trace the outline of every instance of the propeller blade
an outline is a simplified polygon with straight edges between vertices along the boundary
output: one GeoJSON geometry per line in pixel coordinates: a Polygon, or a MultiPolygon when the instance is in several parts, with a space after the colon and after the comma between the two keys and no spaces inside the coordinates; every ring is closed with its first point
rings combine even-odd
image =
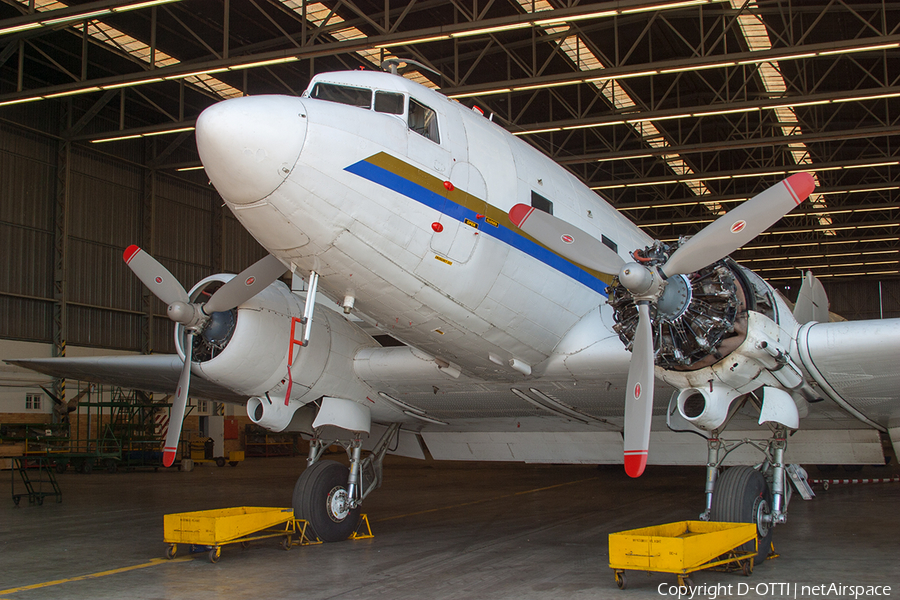
{"type": "Polygon", "coordinates": [[[630,477],[639,477],[643,472],[647,463],[655,379],[654,370],[654,358],[649,301],[638,301],[639,319],[632,346],[632,356],[627,379],[624,430],[624,464],[626,472],[630,477]]]}
{"type": "Polygon", "coordinates": [[[662,268],[667,277],[694,272],[730,254],[754,238],[772,225],[809,196],[815,188],[815,181],[810,173],[797,173],[740,205],[707,226],[676,250],[662,268]]]}
{"type": "Polygon", "coordinates": [[[152,293],[168,305],[178,301],[188,303],[189,299],[188,294],[180,283],[165,267],[154,258],[136,245],[131,245],[124,252],[123,257],[127,265],[152,293]]]}
{"type": "Polygon", "coordinates": [[[287,269],[282,262],[270,254],[244,270],[216,291],[203,308],[208,315],[217,312],[231,310],[248,300],[267,287],[281,276],[287,269]]]}
{"type": "Polygon", "coordinates": [[[609,274],[616,274],[625,262],[616,252],[588,233],[564,221],[545,212],[524,204],[517,204],[509,212],[509,218],[516,226],[553,251],[579,264],[599,272],[609,274]]]}
{"type": "Polygon", "coordinates": [[[185,354],[185,360],[178,384],[170,415],[169,425],[163,451],[163,463],[165,467],[170,467],[174,462],[180,438],[189,390],[190,381],[193,338],[193,333],[188,331],[184,348],[185,354]]]}

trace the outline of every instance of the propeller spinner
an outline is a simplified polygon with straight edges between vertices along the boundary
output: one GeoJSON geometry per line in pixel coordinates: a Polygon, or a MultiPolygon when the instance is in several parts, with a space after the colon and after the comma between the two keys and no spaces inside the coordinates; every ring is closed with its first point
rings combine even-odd
{"type": "Polygon", "coordinates": [[[618,273],[619,282],[631,295],[638,307],[638,322],[632,344],[626,396],[624,436],[624,462],[627,475],[638,478],[643,472],[647,462],[654,390],[654,348],[650,307],[658,308],[670,278],[695,272],[722,259],[760,234],[807,198],[815,188],[814,178],[809,173],[796,173],[725,214],[679,246],[666,261],[657,266],[625,261],[609,248],[591,235],[551,215],[523,204],[516,205],[509,212],[510,220],[526,233],[553,251],[575,262],[603,273],[618,273]]]}
{"type": "Polygon", "coordinates": [[[125,251],[123,257],[126,263],[142,282],[159,298],[168,305],[167,314],[171,320],[184,326],[186,333],[184,348],[185,358],[177,387],[163,452],[163,463],[167,468],[174,463],[188,397],[190,384],[193,338],[195,334],[202,334],[210,324],[212,315],[218,312],[229,311],[250,299],[280,277],[287,270],[282,263],[272,255],[268,255],[243,271],[217,290],[206,303],[191,303],[188,294],[178,280],[159,262],[136,245],[131,245],[125,251]]]}

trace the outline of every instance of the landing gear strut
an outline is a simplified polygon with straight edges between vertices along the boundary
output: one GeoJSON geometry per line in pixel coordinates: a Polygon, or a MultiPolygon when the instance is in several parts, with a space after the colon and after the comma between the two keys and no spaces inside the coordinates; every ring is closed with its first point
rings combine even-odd
{"type": "Polygon", "coordinates": [[[293,497],[295,518],[307,520],[314,534],[321,540],[327,542],[341,541],[351,536],[358,526],[362,502],[371,492],[380,487],[382,480],[382,461],[395,436],[399,435],[400,423],[393,423],[385,432],[371,453],[362,459],[362,441],[358,436],[351,440],[323,440],[318,434],[311,440],[307,468],[296,482],[293,497]],[[330,460],[319,460],[325,449],[333,445],[342,445],[349,456],[350,467],[330,460]]]}
{"type": "MultiPolygon", "coordinates": [[[[786,523],[787,511],[793,488],[788,482],[789,477],[804,499],[811,499],[814,495],[806,480],[807,473],[797,465],[784,465],[784,459],[787,437],[787,428],[777,423],[773,428],[773,437],[769,440],[723,440],[718,437],[718,431],[712,431],[713,437],[708,440],[708,456],[706,490],[706,509],[700,516],[700,520],[752,523],[757,525],[757,543],[758,553],[754,560],[755,565],[761,564],[771,552],[774,525],[786,523]],[[729,453],[742,445],[749,445],[760,451],[766,457],[757,467],[735,466],[722,471],[722,464],[729,453]]],[[[741,551],[753,551],[752,542],[740,547],[741,551]]]]}

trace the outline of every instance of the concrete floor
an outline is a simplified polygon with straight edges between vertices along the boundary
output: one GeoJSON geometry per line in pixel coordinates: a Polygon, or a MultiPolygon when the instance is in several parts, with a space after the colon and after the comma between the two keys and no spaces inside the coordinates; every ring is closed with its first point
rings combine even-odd
{"type": "MultiPolygon", "coordinates": [[[[696,518],[702,506],[703,469],[651,467],[640,480],[629,480],[619,467],[553,466],[442,463],[387,459],[384,484],[364,505],[375,535],[373,539],[294,548],[285,553],[275,540],[258,541],[245,550],[236,545],[224,547],[219,563],[210,564],[205,553],[166,561],[163,540],[163,514],[235,506],[289,506],[295,479],[304,466],[304,458],[251,459],[235,468],[199,467],[192,472],[68,473],[59,476],[64,502],[16,508],[10,498],[10,472],[0,472],[0,600],[65,599],[326,599],[496,599],[662,598],[676,579],[671,575],[630,572],[628,590],[618,591],[607,562],[607,534],[625,529],[696,518]]],[[[788,523],[775,531],[775,545],[782,557],[759,566],[749,579],[738,574],[704,572],[693,575],[694,584],[730,586],[698,591],[697,598],[853,598],[853,594],[802,594],[802,585],[891,585],[891,596],[900,596],[900,516],[897,512],[900,483],[832,486],[809,503],[794,497],[788,523]]],[[[889,477],[897,472],[883,467],[859,473],[836,472],[828,476],[889,477]]]]}

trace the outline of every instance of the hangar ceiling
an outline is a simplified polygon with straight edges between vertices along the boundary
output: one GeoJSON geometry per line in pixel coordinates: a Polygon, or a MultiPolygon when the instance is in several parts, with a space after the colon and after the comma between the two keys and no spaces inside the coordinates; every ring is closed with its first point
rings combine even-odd
{"type": "Polygon", "coordinates": [[[21,123],[53,106],[63,106],[54,135],[74,143],[93,144],[115,154],[128,145],[145,143],[147,164],[200,179],[192,129],[198,113],[219,99],[245,94],[300,93],[315,72],[376,67],[386,58],[412,59],[430,67],[405,74],[470,106],[477,106],[509,130],[554,158],[653,236],[667,241],[696,231],[726,210],[797,170],[813,171],[819,187],[812,198],[734,256],[777,285],[796,280],[808,268],[827,281],[862,277],[895,278],[900,270],[900,50],[900,3],[823,0],[634,0],[588,3],[535,0],[325,0],[124,0],[108,1],[3,0],[0,4],[0,120],[21,123]]]}

